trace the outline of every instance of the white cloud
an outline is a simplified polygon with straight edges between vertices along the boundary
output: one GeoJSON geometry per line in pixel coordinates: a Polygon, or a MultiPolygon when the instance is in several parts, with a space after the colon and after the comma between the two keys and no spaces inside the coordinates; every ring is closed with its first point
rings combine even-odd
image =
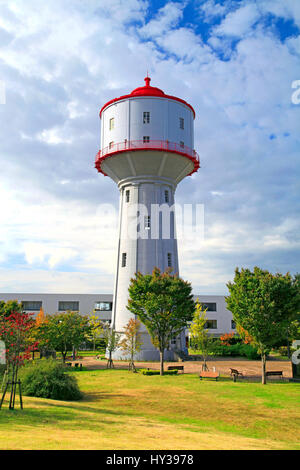
{"type": "Polygon", "coordinates": [[[300,27],[300,5],[299,1],[291,0],[285,0],[284,2],[281,0],[261,0],[258,4],[261,11],[267,13],[271,13],[276,16],[283,18],[286,20],[293,20],[298,27],[300,27]]]}
{"type": "Polygon", "coordinates": [[[176,26],[183,15],[183,9],[185,5],[185,2],[178,2],[174,3],[170,2],[163,6],[159,11],[156,17],[152,19],[145,25],[139,29],[140,34],[146,37],[151,37],[161,36],[168,31],[176,26]]]}
{"type": "Polygon", "coordinates": [[[232,12],[229,12],[223,21],[219,25],[214,28],[214,33],[218,36],[233,36],[240,37],[249,32],[254,24],[259,18],[259,12],[256,6],[256,4],[250,3],[232,12]]]}
{"type": "Polygon", "coordinates": [[[224,16],[231,7],[233,3],[229,0],[227,2],[227,3],[222,4],[218,3],[217,4],[215,0],[207,0],[200,4],[198,8],[200,13],[204,14],[205,20],[207,22],[209,22],[217,17],[224,16]]]}

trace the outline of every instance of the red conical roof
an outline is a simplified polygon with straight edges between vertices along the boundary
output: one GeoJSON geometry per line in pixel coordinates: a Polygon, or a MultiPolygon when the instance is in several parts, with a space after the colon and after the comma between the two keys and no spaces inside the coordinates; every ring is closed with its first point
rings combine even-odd
{"type": "Polygon", "coordinates": [[[165,96],[165,94],[161,89],[154,87],[150,86],[150,84],[151,78],[147,76],[147,77],[144,78],[145,84],[145,86],[136,88],[131,92],[130,96],[165,96]]]}
{"type": "Polygon", "coordinates": [[[118,98],[113,99],[108,102],[101,108],[100,113],[100,119],[103,110],[109,105],[118,101],[128,98],[140,96],[140,97],[145,96],[161,97],[178,101],[186,105],[191,109],[193,113],[195,119],[195,112],[192,106],[185,101],[179,98],[170,95],[166,95],[162,90],[156,87],[152,87],[150,84],[151,78],[147,76],[144,80],[145,80],[145,84],[143,87],[139,87],[135,89],[128,95],[124,95],[118,98]]]}

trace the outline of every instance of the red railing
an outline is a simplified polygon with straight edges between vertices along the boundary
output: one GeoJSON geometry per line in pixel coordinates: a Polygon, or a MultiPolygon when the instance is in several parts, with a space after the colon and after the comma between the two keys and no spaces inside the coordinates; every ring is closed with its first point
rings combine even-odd
{"type": "Polygon", "coordinates": [[[200,161],[198,153],[193,149],[187,146],[165,140],[150,140],[149,142],[145,142],[142,140],[125,141],[120,142],[116,143],[112,143],[108,146],[99,151],[96,156],[95,167],[101,172],[105,174],[101,169],[101,162],[108,157],[112,155],[117,153],[129,151],[146,150],[151,150],[166,151],[176,153],[184,156],[188,158],[194,162],[194,169],[191,173],[197,171],[200,165],[200,161]]]}

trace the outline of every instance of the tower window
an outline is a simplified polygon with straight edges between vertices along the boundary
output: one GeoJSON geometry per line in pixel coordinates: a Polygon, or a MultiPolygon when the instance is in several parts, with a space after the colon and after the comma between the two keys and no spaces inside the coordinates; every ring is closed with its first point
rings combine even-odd
{"type": "Polygon", "coordinates": [[[122,267],[126,267],[127,255],[127,253],[122,253],[122,267]]]}
{"type": "Polygon", "coordinates": [[[109,130],[113,130],[114,128],[114,118],[110,118],[109,121],[109,130]]]}
{"type": "Polygon", "coordinates": [[[150,137],[148,136],[143,136],[143,143],[149,143],[150,139],[150,137]]]}
{"type": "Polygon", "coordinates": [[[145,222],[145,229],[150,229],[151,224],[151,220],[150,216],[145,216],[144,220],[145,222]]]}
{"type": "Polygon", "coordinates": [[[165,193],[165,202],[168,203],[169,203],[169,191],[167,190],[166,189],[164,195],[165,193]]]}
{"type": "Polygon", "coordinates": [[[114,145],[114,141],[110,141],[112,142],[109,142],[109,149],[111,149],[114,145]]]}
{"type": "Polygon", "coordinates": [[[167,258],[168,267],[172,267],[172,254],[170,253],[168,253],[167,258]]]}
{"type": "Polygon", "coordinates": [[[145,124],[150,123],[150,112],[143,112],[143,123],[145,124]]]}
{"type": "Polygon", "coordinates": [[[182,141],[180,141],[180,147],[183,148],[184,148],[184,142],[182,141]]]}
{"type": "Polygon", "coordinates": [[[180,116],[179,121],[179,125],[180,129],[184,129],[184,118],[181,118],[180,116]]]}
{"type": "Polygon", "coordinates": [[[125,194],[126,202],[127,203],[131,202],[130,201],[130,191],[128,190],[127,189],[125,194]]]}

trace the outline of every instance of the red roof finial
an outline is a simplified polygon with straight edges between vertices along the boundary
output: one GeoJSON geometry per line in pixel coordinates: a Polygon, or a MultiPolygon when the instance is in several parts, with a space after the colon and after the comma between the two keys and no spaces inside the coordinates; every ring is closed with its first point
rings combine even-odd
{"type": "Polygon", "coordinates": [[[151,78],[148,76],[148,72],[147,70],[147,75],[144,79],[145,82],[145,86],[149,87],[150,85],[151,78]]]}

